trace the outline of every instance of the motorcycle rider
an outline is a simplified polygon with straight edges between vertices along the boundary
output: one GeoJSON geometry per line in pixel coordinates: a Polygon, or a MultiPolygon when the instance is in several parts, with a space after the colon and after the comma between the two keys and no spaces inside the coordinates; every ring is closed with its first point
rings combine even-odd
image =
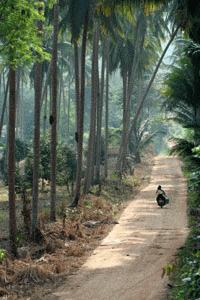
{"type": "Polygon", "coordinates": [[[162,188],[160,184],[157,188],[156,194],[159,195],[163,195],[165,198],[166,194],[165,192],[162,188]]]}
{"type": "Polygon", "coordinates": [[[165,201],[167,205],[169,202],[169,200],[165,192],[162,188],[160,184],[157,189],[156,193],[157,197],[156,195],[156,199],[158,202],[158,197],[162,197],[165,201]]]}

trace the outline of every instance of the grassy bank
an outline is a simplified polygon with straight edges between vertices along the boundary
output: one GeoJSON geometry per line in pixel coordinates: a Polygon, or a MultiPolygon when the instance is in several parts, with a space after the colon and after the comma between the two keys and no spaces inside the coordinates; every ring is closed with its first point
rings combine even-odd
{"type": "Polygon", "coordinates": [[[200,198],[199,185],[195,183],[194,177],[189,166],[185,163],[184,171],[187,178],[188,184],[188,203],[189,225],[189,235],[184,247],[181,248],[178,254],[178,257],[174,272],[171,277],[172,285],[173,286],[172,291],[170,295],[170,300],[200,300],[200,198]]]}

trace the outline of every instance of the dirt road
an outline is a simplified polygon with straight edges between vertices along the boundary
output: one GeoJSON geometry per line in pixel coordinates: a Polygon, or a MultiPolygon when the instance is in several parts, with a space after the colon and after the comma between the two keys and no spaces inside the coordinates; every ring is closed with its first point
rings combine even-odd
{"type": "Polygon", "coordinates": [[[83,266],[78,273],[70,277],[66,284],[45,299],[58,300],[162,300],[166,299],[166,292],[167,278],[161,279],[162,267],[172,260],[178,248],[183,244],[187,234],[186,201],[186,184],[181,172],[180,163],[176,158],[158,157],[155,160],[150,184],[140,192],[136,198],[127,207],[121,216],[119,222],[83,266]],[[171,199],[171,203],[163,209],[159,208],[155,202],[155,191],[158,184],[161,184],[171,199]]]}

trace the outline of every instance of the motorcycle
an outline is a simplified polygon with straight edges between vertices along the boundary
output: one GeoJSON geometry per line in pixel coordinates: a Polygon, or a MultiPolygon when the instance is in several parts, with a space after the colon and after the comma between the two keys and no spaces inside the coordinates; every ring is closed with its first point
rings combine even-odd
{"type": "Polygon", "coordinates": [[[169,199],[163,195],[161,194],[159,194],[156,198],[157,204],[162,208],[169,203],[169,199]]]}

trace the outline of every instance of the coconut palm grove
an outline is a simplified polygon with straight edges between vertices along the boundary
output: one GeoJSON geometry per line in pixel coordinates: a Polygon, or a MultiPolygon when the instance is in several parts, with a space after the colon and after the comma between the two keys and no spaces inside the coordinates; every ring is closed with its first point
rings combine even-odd
{"type": "Polygon", "coordinates": [[[200,300],[200,2],[196,0],[14,0],[0,0],[0,299],[105,300],[200,300]],[[164,201],[160,205],[159,196],[164,201]]]}

